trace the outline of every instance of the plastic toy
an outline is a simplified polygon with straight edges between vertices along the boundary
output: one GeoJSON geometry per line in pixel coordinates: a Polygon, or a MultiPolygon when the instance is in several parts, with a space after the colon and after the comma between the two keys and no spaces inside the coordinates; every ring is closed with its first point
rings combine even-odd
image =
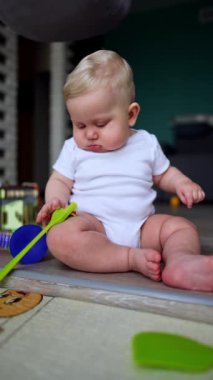
{"type": "MultiPolygon", "coordinates": [[[[11,237],[10,242],[10,247],[9,245],[11,255],[14,257],[32,241],[38,234],[42,232],[42,229],[39,225],[28,224],[21,227],[14,232],[11,237]]],[[[48,249],[46,241],[46,234],[41,237],[41,238],[29,251],[20,261],[20,263],[25,264],[32,264],[42,260],[46,254],[48,249]]]]}
{"type": "MultiPolygon", "coordinates": [[[[77,208],[77,204],[74,202],[65,208],[61,208],[54,211],[51,218],[50,222],[32,239],[21,251],[17,253],[15,257],[7,264],[5,266],[0,272],[0,280],[3,280],[6,276],[15,266],[35,245],[49,230],[51,228],[55,225],[64,221],[65,221],[70,214],[74,213],[77,208]]],[[[20,229],[23,228],[22,226],[20,229]]]]}
{"type": "MultiPolygon", "coordinates": [[[[0,247],[4,249],[8,249],[13,257],[14,257],[33,239],[43,230],[39,225],[31,224],[27,224],[18,228],[14,233],[0,232],[0,247]]],[[[30,250],[20,261],[21,264],[32,264],[36,262],[41,261],[46,254],[48,248],[46,242],[46,236],[44,235],[37,243],[37,244],[30,249],[30,250]]]]}
{"type": "Polygon", "coordinates": [[[137,365],[147,367],[171,369],[175,370],[191,372],[199,372],[207,370],[213,367],[213,347],[198,342],[192,339],[178,335],[160,332],[143,332],[135,335],[132,340],[133,359],[137,365]]]}
{"type": "Polygon", "coordinates": [[[34,292],[27,292],[19,291],[11,289],[8,289],[0,293],[0,317],[6,318],[16,316],[21,314],[27,312],[36,306],[42,301],[43,297],[42,295],[34,292]]]}
{"type": "Polygon", "coordinates": [[[175,195],[171,197],[169,201],[170,206],[175,209],[179,207],[180,205],[180,199],[175,195]]]}
{"type": "Polygon", "coordinates": [[[13,233],[15,231],[21,226],[29,224],[34,223],[38,209],[41,203],[39,185],[36,183],[31,183],[25,182],[20,185],[4,185],[0,186],[0,231],[13,233]]]}

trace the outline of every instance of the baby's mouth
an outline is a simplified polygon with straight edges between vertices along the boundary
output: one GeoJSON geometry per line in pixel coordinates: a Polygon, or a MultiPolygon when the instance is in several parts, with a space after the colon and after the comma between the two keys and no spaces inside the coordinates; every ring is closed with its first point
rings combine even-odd
{"type": "Polygon", "coordinates": [[[92,144],[88,146],[87,149],[91,151],[98,152],[99,152],[103,151],[103,147],[100,145],[94,144],[92,144]]]}

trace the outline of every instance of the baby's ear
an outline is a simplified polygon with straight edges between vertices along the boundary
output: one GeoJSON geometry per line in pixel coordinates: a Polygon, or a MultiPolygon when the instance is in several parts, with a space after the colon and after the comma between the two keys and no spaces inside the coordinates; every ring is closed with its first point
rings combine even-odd
{"type": "Polygon", "coordinates": [[[140,108],[140,107],[138,103],[136,102],[132,102],[134,103],[131,103],[128,110],[129,120],[129,126],[132,127],[134,126],[137,120],[138,114],[139,116],[140,108]]]}

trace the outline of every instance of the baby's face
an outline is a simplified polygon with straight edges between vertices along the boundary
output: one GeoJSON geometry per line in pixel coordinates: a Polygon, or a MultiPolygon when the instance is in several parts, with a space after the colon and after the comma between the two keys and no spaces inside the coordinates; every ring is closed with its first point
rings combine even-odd
{"type": "MultiPolygon", "coordinates": [[[[118,101],[118,96],[110,88],[106,88],[90,92],[68,100],[66,104],[73,124],[73,135],[77,145],[82,149],[97,152],[103,152],[115,150],[121,148],[126,142],[131,133],[132,133],[130,127],[134,126],[137,116],[133,119],[131,105],[130,105],[123,101],[118,101]]],[[[133,103],[132,104],[137,105],[137,103],[133,103]]]]}

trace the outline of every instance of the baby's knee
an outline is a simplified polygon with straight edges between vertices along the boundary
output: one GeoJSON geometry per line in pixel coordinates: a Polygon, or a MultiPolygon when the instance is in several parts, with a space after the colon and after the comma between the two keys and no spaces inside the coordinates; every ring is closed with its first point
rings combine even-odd
{"type": "Polygon", "coordinates": [[[49,251],[54,255],[57,251],[57,253],[60,252],[64,240],[62,235],[60,231],[61,230],[57,228],[57,226],[49,230],[46,240],[47,240],[47,244],[49,251]]]}
{"type": "Polygon", "coordinates": [[[196,225],[191,221],[185,218],[186,217],[176,216],[172,216],[166,220],[163,225],[161,231],[162,235],[170,235],[178,231],[185,230],[187,229],[191,231],[196,234],[198,234],[198,230],[196,225]]]}
{"type": "Polygon", "coordinates": [[[171,219],[172,217],[171,221],[174,225],[180,227],[178,226],[183,227],[190,227],[194,228],[196,227],[193,222],[186,218],[181,216],[172,216],[171,219]]]}
{"type": "Polygon", "coordinates": [[[50,252],[56,257],[60,259],[64,254],[67,254],[67,252],[71,253],[76,249],[77,241],[77,235],[78,234],[74,233],[67,232],[66,228],[64,229],[62,224],[61,224],[54,227],[48,232],[47,237],[47,245],[50,252]]]}

